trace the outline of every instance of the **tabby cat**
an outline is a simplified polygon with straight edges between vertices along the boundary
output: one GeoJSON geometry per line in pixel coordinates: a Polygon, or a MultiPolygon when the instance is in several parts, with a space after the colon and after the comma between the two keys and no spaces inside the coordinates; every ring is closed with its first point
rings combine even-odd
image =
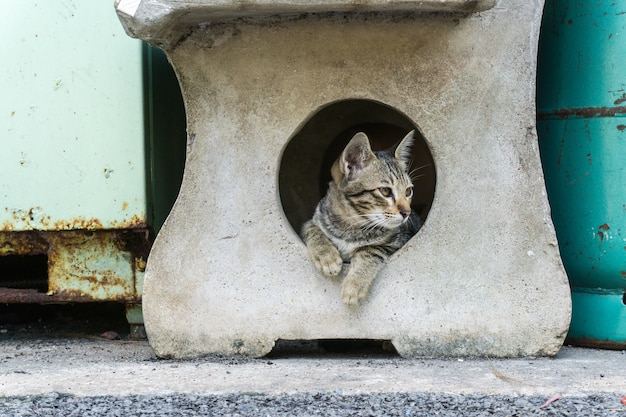
{"type": "Polygon", "coordinates": [[[318,204],[312,219],[305,223],[302,230],[302,236],[314,264],[324,275],[330,278],[343,276],[342,289],[342,300],[347,306],[354,307],[365,298],[374,279],[388,257],[408,241],[421,228],[422,222],[418,215],[412,213],[410,204],[413,194],[413,185],[408,172],[411,147],[415,131],[410,131],[396,147],[383,151],[373,152],[367,135],[361,131],[353,137],[331,169],[332,178],[327,193],[318,204]]]}

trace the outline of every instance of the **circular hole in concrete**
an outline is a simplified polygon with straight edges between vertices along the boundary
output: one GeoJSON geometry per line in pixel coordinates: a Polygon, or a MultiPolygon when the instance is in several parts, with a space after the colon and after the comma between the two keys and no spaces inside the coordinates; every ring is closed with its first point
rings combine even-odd
{"type": "Polygon", "coordinates": [[[398,142],[411,130],[416,129],[415,142],[412,148],[412,161],[410,170],[414,185],[414,196],[411,207],[425,220],[433,202],[436,178],[434,160],[426,142],[415,123],[399,111],[385,104],[370,100],[355,99],[335,102],[325,106],[317,111],[300,126],[284,149],[280,164],[279,175],[279,193],[285,215],[294,230],[299,233],[304,222],[311,218],[318,202],[325,195],[328,183],[331,179],[330,168],[354,134],[363,131],[369,136],[373,151],[386,149],[398,142]]]}

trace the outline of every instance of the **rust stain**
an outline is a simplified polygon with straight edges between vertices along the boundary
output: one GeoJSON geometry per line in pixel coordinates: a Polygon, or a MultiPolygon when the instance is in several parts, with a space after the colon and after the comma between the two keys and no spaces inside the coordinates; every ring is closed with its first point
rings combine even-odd
{"type": "Polygon", "coordinates": [[[135,259],[139,259],[146,261],[151,248],[152,240],[149,230],[145,229],[137,230],[121,230],[114,233],[116,246],[123,251],[129,252],[133,255],[135,259]]]}
{"type": "Polygon", "coordinates": [[[62,220],[54,222],[53,229],[60,230],[71,230],[82,229],[91,230],[102,229],[103,226],[100,220],[96,218],[92,218],[88,219],[80,217],[78,217],[70,221],[62,220]]]}
{"type": "MultiPolygon", "coordinates": [[[[79,216],[75,218],[57,220],[53,222],[51,216],[45,214],[42,207],[37,206],[25,209],[10,209],[5,206],[5,212],[9,213],[12,220],[6,220],[0,226],[0,231],[8,231],[28,229],[41,230],[92,230],[113,229],[144,228],[148,228],[148,223],[143,213],[134,215],[128,219],[114,220],[105,225],[102,220],[94,217],[88,218],[79,216]]],[[[122,206],[123,211],[128,208],[129,204],[125,201],[122,206]]]]}
{"type": "Polygon", "coordinates": [[[0,228],[0,231],[5,232],[14,230],[14,224],[8,221],[5,221],[0,228]]]}
{"type": "Polygon", "coordinates": [[[147,220],[142,216],[137,215],[133,215],[130,219],[122,221],[115,221],[115,220],[111,222],[111,229],[133,229],[137,228],[141,229],[148,228],[147,220]]]}
{"type": "MultiPolygon", "coordinates": [[[[69,302],[86,302],[103,301],[91,295],[82,293],[78,291],[64,290],[51,291],[47,293],[39,292],[34,289],[18,289],[0,288],[0,303],[17,304],[21,303],[30,304],[49,304],[69,302]]],[[[129,296],[127,295],[108,298],[107,300],[127,303],[132,302],[141,302],[141,296],[137,295],[129,296]]]]}
{"type": "MultiPolygon", "coordinates": [[[[626,106],[620,106],[616,107],[596,107],[574,108],[559,109],[548,112],[542,112],[537,114],[537,119],[542,120],[555,118],[564,119],[570,117],[588,118],[601,117],[613,117],[620,114],[626,114],[626,106]]],[[[615,105],[622,104],[626,99],[626,98],[616,101],[615,105]]]]}
{"type": "Polygon", "coordinates": [[[47,255],[48,265],[48,294],[32,289],[0,288],[0,303],[46,303],[107,301],[140,302],[141,298],[137,285],[137,272],[143,272],[152,241],[152,235],[150,229],[131,229],[127,230],[104,230],[36,231],[0,232],[0,256],[23,255],[47,255]]]}
{"type": "Polygon", "coordinates": [[[49,246],[47,241],[41,237],[39,232],[31,231],[25,232],[0,232],[0,256],[17,255],[39,255],[46,254],[49,246]]]}
{"type": "MultiPolygon", "coordinates": [[[[97,275],[81,274],[79,280],[81,284],[88,284],[89,287],[95,290],[99,288],[114,287],[125,288],[126,292],[132,292],[133,288],[126,288],[129,284],[126,279],[120,277],[115,274],[115,271],[107,270],[99,270],[97,275]]],[[[49,282],[50,294],[54,294],[60,291],[63,291],[62,287],[66,284],[64,282],[51,281],[49,282]]],[[[66,290],[76,294],[88,295],[90,291],[66,290]]],[[[74,262],[67,262],[60,266],[65,269],[68,265],[74,265],[74,262]]],[[[56,262],[49,259],[50,264],[56,264],[56,262]]],[[[76,282],[74,277],[71,281],[76,282]]],[[[109,298],[110,294],[106,297],[109,298]]]]}
{"type": "Polygon", "coordinates": [[[141,272],[145,272],[145,271],[147,264],[147,259],[137,258],[135,258],[135,264],[137,271],[141,272]]]}
{"type": "Polygon", "coordinates": [[[69,290],[76,294],[89,294],[102,298],[116,298],[125,294],[133,294],[135,290],[134,276],[130,257],[119,253],[119,249],[113,244],[114,236],[111,232],[101,231],[97,232],[87,231],[70,231],[50,234],[47,239],[52,243],[48,255],[48,264],[49,288],[54,294],[60,290],[69,290]]]}
{"type": "Polygon", "coordinates": [[[597,348],[611,350],[622,350],[626,348],[626,343],[622,342],[613,341],[606,339],[603,340],[591,338],[586,338],[567,338],[566,342],[575,346],[584,347],[597,348]]]}
{"type": "Polygon", "coordinates": [[[622,124],[621,124],[617,126],[617,129],[620,131],[625,131],[626,129],[626,125],[622,124]]]}
{"type": "Polygon", "coordinates": [[[30,223],[40,219],[43,217],[43,209],[37,205],[36,207],[32,207],[27,209],[16,209],[10,210],[6,207],[4,211],[11,212],[11,217],[17,222],[30,223]]]}
{"type": "Polygon", "coordinates": [[[621,272],[621,277],[624,279],[626,279],[626,271],[621,271],[620,274],[621,272]]]}
{"type": "Polygon", "coordinates": [[[626,93],[624,93],[621,97],[614,102],[615,105],[619,105],[625,102],[626,102],[626,93]]]}
{"type": "Polygon", "coordinates": [[[604,240],[606,231],[610,230],[610,226],[606,223],[605,223],[598,226],[599,232],[598,230],[597,234],[601,242],[604,240]]]}

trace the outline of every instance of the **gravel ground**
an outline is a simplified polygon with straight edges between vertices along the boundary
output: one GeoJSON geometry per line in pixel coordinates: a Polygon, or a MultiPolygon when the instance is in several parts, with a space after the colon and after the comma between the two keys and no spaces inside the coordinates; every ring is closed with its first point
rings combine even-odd
{"type": "Polygon", "coordinates": [[[375,346],[351,346],[346,353],[337,353],[337,346],[325,344],[325,349],[301,352],[307,342],[296,351],[276,349],[272,357],[261,359],[235,358],[207,358],[190,361],[157,360],[146,341],[130,341],[122,307],[109,305],[95,310],[72,306],[57,308],[4,308],[0,307],[0,416],[138,416],[240,416],[244,417],[291,416],[429,416],[626,416],[626,396],[625,351],[617,352],[564,348],[556,359],[478,360],[405,360],[375,346]],[[112,331],[120,335],[121,340],[109,340],[102,336],[112,331]]]}
{"type": "Polygon", "coordinates": [[[457,395],[428,393],[361,395],[344,395],[337,393],[285,395],[258,395],[252,394],[209,396],[191,395],[104,397],[79,397],[53,393],[40,396],[0,398],[0,414],[7,417],[28,416],[121,416],[125,417],[140,416],[243,416],[247,417],[286,416],[383,416],[388,417],[407,416],[626,416],[626,407],[621,404],[619,396],[607,394],[596,394],[585,397],[561,398],[542,408],[547,399],[538,397],[517,397],[485,395],[457,395]]]}

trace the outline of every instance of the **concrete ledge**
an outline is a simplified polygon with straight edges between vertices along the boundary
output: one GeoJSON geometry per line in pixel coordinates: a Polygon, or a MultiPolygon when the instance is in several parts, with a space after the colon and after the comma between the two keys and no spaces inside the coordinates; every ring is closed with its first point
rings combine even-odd
{"type": "MultiPolygon", "coordinates": [[[[318,357],[275,358],[269,360],[208,358],[194,361],[160,361],[155,359],[151,348],[144,342],[123,343],[88,339],[63,339],[9,340],[5,339],[0,342],[0,355],[3,359],[0,382],[3,397],[37,395],[55,392],[80,396],[170,395],[175,394],[214,395],[253,393],[274,395],[302,393],[324,393],[339,392],[345,395],[383,393],[439,392],[465,394],[514,395],[545,395],[546,399],[558,393],[566,397],[590,395],[597,393],[615,393],[616,407],[620,407],[619,399],[626,391],[626,380],[623,373],[624,352],[565,348],[554,359],[463,360],[410,360],[399,358],[322,356],[318,357]]],[[[621,408],[615,415],[624,415],[621,408]]]]}
{"type": "Polygon", "coordinates": [[[495,5],[496,0],[408,0],[369,0],[356,2],[343,0],[296,0],[286,1],[264,0],[252,0],[243,2],[228,0],[184,0],[180,1],[156,0],[115,0],[115,6],[126,30],[129,35],[142,39],[161,47],[169,48],[174,45],[193,28],[200,24],[237,18],[289,14],[341,12],[447,12],[468,13],[481,11],[489,9],[495,5]]]}

